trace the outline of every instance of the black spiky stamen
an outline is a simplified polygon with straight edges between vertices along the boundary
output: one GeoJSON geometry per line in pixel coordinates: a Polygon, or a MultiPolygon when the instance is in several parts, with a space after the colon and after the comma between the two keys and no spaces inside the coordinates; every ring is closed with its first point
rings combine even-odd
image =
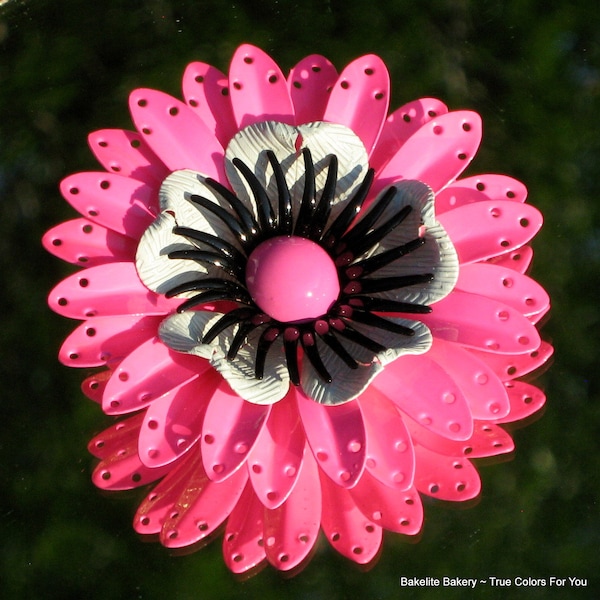
{"type": "Polygon", "coordinates": [[[291,195],[282,167],[273,151],[265,151],[272,169],[278,195],[276,207],[272,204],[265,188],[247,165],[236,157],[232,162],[251,189],[256,216],[233,192],[209,177],[204,182],[231,210],[197,194],[187,195],[190,201],[219,219],[239,243],[238,247],[212,234],[177,225],[172,232],[189,240],[196,247],[169,252],[169,258],[197,261],[211,272],[174,287],[165,294],[169,298],[184,293],[199,292],[178,306],[178,312],[196,308],[202,304],[218,301],[234,302],[240,305],[219,318],[202,337],[201,343],[209,344],[230,327],[233,335],[227,353],[228,360],[233,360],[252,332],[262,327],[256,346],[254,371],[257,379],[263,379],[267,356],[276,340],[281,339],[289,378],[294,385],[300,385],[299,348],[323,382],[330,383],[332,378],[324,362],[319,344],[324,344],[352,370],[362,365],[347,342],[377,355],[387,348],[364,333],[364,327],[389,331],[403,336],[414,336],[415,330],[384,317],[392,315],[430,313],[430,306],[383,298],[372,295],[433,281],[433,273],[423,273],[398,276],[376,277],[377,271],[420,248],[425,242],[425,237],[418,237],[406,243],[371,256],[365,256],[406,219],[413,209],[409,204],[382,223],[381,218],[397,193],[396,187],[390,187],[361,218],[360,213],[375,177],[371,168],[346,205],[327,227],[336,194],[338,161],[334,154],[327,158],[327,177],[321,194],[317,198],[315,168],[310,151],[305,147],[302,151],[305,171],[302,199],[295,220],[291,195]],[[325,249],[336,265],[341,289],[339,296],[327,313],[318,318],[299,323],[283,323],[264,314],[251,297],[245,279],[246,262],[253,250],[263,241],[278,235],[296,236],[310,239],[325,249]],[[223,271],[224,279],[214,275],[219,270],[223,271]]]}

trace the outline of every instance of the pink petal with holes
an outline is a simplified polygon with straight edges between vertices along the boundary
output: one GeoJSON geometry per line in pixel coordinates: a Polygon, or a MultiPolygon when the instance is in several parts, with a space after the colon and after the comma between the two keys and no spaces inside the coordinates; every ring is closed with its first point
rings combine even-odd
{"type": "Polygon", "coordinates": [[[239,469],[246,460],[270,412],[271,405],[259,405],[247,402],[233,392],[226,382],[222,382],[213,395],[204,420],[201,447],[204,466],[211,480],[216,481],[222,481],[239,469]]]}
{"type": "Polygon", "coordinates": [[[104,370],[86,378],[81,385],[82,392],[90,399],[99,404],[101,404],[104,390],[108,381],[112,375],[112,371],[108,370],[104,370]]]}
{"type": "Polygon", "coordinates": [[[365,472],[355,487],[349,491],[351,496],[362,513],[371,521],[379,527],[407,535],[415,535],[420,532],[423,522],[423,509],[419,495],[414,487],[403,491],[388,487],[372,476],[369,472],[365,472]]]}
{"type": "Polygon", "coordinates": [[[376,145],[370,157],[370,165],[377,170],[381,170],[398,151],[404,143],[426,123],[448,112],[447,106],[439,100],[431,98],[422,98],[408,103],[397,109],[387,117],[376,145]]]}
{"type": "Polygon", "coordinates": [[[418,444],[415,448],[417,463],[415,478],[415,484],[419,492],[445,501],[465,501],[477,497],[481,489],[481,483],[478,473],[469,460],[461,457],[446,456],[432,451],[418,444]]]}
{"type": "Polygon", "coordinates": [[[537,209],[526,204],[507,201],[483,201],[466,205],[440,215],[439,220],[452,240],[461,264],[469,263],[488,259],[516,249],[530,241],[542,226],[542,215],[537,209]]]}
{"type": "Polygon", "coordinates": [[[486,420],[499,418],[507,415],[510,408],[506,389],[496,374],[487,364],[465,349],[458,345],[435,337],[432,346],[427,355],[436,362],[456,383],[463,394],[473,418],[486,420]]]}
{"type": "Polygon", "coordinates": [[[102,460],[95,469],[92,475],[92,480],[99,489],[114,491],[127,490],[149,484],[166,475],[172,467],[168,466],[156,469],[151,469],[142,464],[137,453],[137,443],[134,439],[128,441],[114,453],[109,455],[102,460]]]}
{"type": "Polygon", "coordinates": [[[210,368],[209,362],[194,356],[173,351],[163,344],[158,338],[154,337],[140,345],[119,364],[106,386],[103,396],[102,405],[104,412],[108,414],[123,414],[146,407],[150,402],[170,392],[175,394],[175,388],[197,378],[210,368]]]}
{"type": "Polygon", "coordinates": [[[136,89],[130,94],[129,105],[133,121],[147,143],[171,171],[182,169],[191,169],[220,181],[226,181],[224,170],[223,147],[208,127],[189,106],[165,93],[148,89],[136,89]]]}
{"type": "Polygon", "coordinates": [[[514,449],[514,442],[508,433],[500,427],[490,422],[475,421],[473,435],[468,440],[460,441],[451,440],[435,434],[428,429],[410,420],[407,424],[415,446],[420,445],[436,453],[456,457],[482,458],[511,453],[514,449]]]}
{"type": "Polygon", "coordinates": [[[415,460],[410,436],[403,421],[394,404],[373,385],[358,398],[365,425],[367,443],[366,466],[370,473],[386,485],[401,490],[408,489],[412,485],[414,474],[415,460]]]}
{"type": "Polygon", "coordinates": [[[484,201],[509,201],[524,202],[527,197],[527,190],[524,184],[508,176],[492,174],[484,174],[463,179],[453,182],[436,196],[436,213],[439,214],[470,203],[484,201]]]}
{"type": "Polygon", "coordinates": [[[496,374],[502,381],[506,381],[522,377],[538,369],[548,362],[554,351],[552,346],[546,342],[542,341],[540,347],[532,352],[515,355],[505,355],[469,349],[468,352],[473,354],[486,363],[496,374]]]}
{"type": "Polygon", "coordinates": [[[251,485],[247,484],[242,496],[232,511],[227,523],[223,543],[223,556],[226,564],[233,573],[244,573],[258,566],[266,557],[263,536],[263,519],[264,507],[255,494],[251,485]]]}
{"type": "Polygon", "coordinates": [[[480,144],[482,133],[481,119],[477,113],[466,111],[457,111],[447,113],[428,122],[409,138],[381,171],[377,175],[372,192],[375,193],[401,179],[416,179],[422,181],[438,192],[463,172],[474,156],[480,144]]]}
{"type": "Polygon", "coordinates": [[[115,174],[100,172],[80,172],[65,178],[60,185],[62,195],[77,211],[91,221],[137,241],[154,219],[158,208],[158,200],[156,190],[145,183],[115,174]]]}
{"type": "Polygon", "coordinates": [[[530,417],[542,409],[545,404],[546,398],[545,394],[538,388],[525,382],[515,381],[507,384],[508,390],[509,400],[511,404],[511,410],[508,416],[496,421],[498,423],[510,423],[522,420],[530,417]]]}
{"type": "Polygon", "coordinates": [[[143,414],[137,414],[133,416],[122,420],[109,427],[93,438],[88,444],[88,451],[97,458],[102,459],[106,459],[129,445],[137,439],[143,419],[143,414]]]}
{"type": "Polygon", "coordinates": [[[247,474],[245,470],[239,470],[226,480],[218,483],[211,481],[199,465],[190,476],[184,491],[173,506],[173,510],[163,524],[160,534],[160,540],[163,545],[169,548],[180,548],[196,543],[205,538],[218,528],[229,515],[237,503],[245,487],[247,480],[247,474]]]}
{"type": "Polygon", "coordinates": [[[334,86],[329,99],[323,120],[344,125],[353,130],[362,141],[369,155],[378,139],[386,117],[389,104],[390,81],[386,66],[378,56],[372,55],[366,55],[353,61],[343,70],[334,86]]]}
{"type": "Polygon", "coordinates": [[[505,267],[489,264],[474,263],[462,266],[459,273],[456,289],[466,292],[483,295],[496,300],[510,306],[526,316],[531,316],[547,312],[550,306],[549,296],[545,290],[533,279],[505,267]]]}
{"type": "Polygon", "coordinates": [[[130,261],[134,259],[137,245],[135,240],[99,225],[95,224],[84,218],[63,222],[50,230],[42,237],[42,242],[46,250],[61,259],[84,267],[88,267],[111,262],[130,261]]]}
{"type": "Polygon", "coordinates": [[[108,172],[112,172],[144,182],[158,189],[163,179],[169,174],[169,170],[165,166],[145,142],[139,133],[120,129],[105,129],[90,133],[88,137],[89,146],[97,159],[108,172]]]}
{"type": "Polygon", "coordinates": [[[534,325],[525,317],[511,307],[488,298],[455,290],[448,296],[435,304],[433,312],[426,315],[420,315],[420,320],[430,328],[434,336],[444,340],[458,343],[468,347],[496,352],[502,354],[519,354],[536,350],[542,342],[534,325]]]}
{"type": "Polygon", "coordinates": [[[328,477],[321,473],[320,481],[323,500],[323,507],[321,519],[324,533],[331,545],[341,554],[359,564],[369,564],[377,555],[382,543],[382,528],[371,521],[360,511],[349,491],[334,484],[328,477]]]}
{"type": "Polygon", "coordinates": [[[95,316],[105,316],[130,314],[163,315],[173,311],[181,303],[181,299],[168,299],[149,290],[142,284],[132,263],[123,262],[100,265],[75,273],[61,281],[50,293],[48,300],[50,307],[57,313],[70,318],[83,319],[95,316]]]}
{"type": "Polygon", "coordinates": [[[279,506],[286,500],[297,480],[303,458],[305,443],[304,430],[296,407],[293,391],[283,399],[272,406],[271,411],[255,443],[248,456],[248,467],[251,481],[257,496],[267,508],[273,509],[279,506]]]}
{"type": "Polygon", "coordinates": [[[319,479],[318,468],[314,459],[307,448],[297,483],[286,501],[276,509],[264,509],[264,536],[265,550],[268,561],[278,569],[287,571],[297,566],[306,558],[316,542],[319,531],[321,517],[322,501],[319,479]]]}
{"type": "Polygon", "coordinates": [[[121,361],[138,346],[149,339],[155,337],[162,317],[133,315],[124,315],[120,316],[96,317],[88,319],[73,331],[64,342],[59,353],[59,360],[65,365],[75,367],[93,367],[121,361]]]}
{"type": "Polygon", "coordinates": [[[412,356],[408,355],[402,357],[380,373],[374,381],[372,385],[386,396],[408,416],[438,434],[451,439],[462,440],[467,439],[472,435],[473,423],[469,408],[461,390],[453,379],[433,360],[427,355],[412,356]]]}
{"type": "Polygon", "coordinates": [[[337,71],[331,62],[323,56],[317,55],[311,55],[304,58],[292,68],[287,80],[289,92],[294,108],[296,125],[322,120],[333,87],[338,77],[337,71]]]}
{"type": "Polygon", "coordinates": [[[298,408],[311,449],[321,468],[336,484],[347,488],[352,487],[361,475],[364,469],[366,458],[366,439],[364,422],[358,403],[352,402],[334,406],[322,405],[305,396],[299,388],[296,392],[298,408]]]}
{"type": "Polygon", "coordinates": [[[522,246],[512,251],[507,253],[493,258],[489,260],[490,263],[517,271],[523,274],[527,272],[531,264],[533,257],[533,249],[529,246],[522,246]]]}
{"type": "Polygon", "coordinates": [[[205,63],[199,62],[192,62],[187,67],[184,73],[182,86],[184,98],[192,110],[197,114],[219,141],[224,149],[237,130],[237,125],[234,117],[229,94],[227,77],[219,70],[205,63]]]}
{"type": "Polygon", "coordinates": [[[162,479],[144,499],[137,509],[133,522],[134,529],[141,534],[159,534],[165,521],[173,510],[173,506],[189,486],[195,472],[202,469],[199,452],[187,454],[177,465],[173,466],[169,473],[162,479]]]}
{"type": "Polygon", "coordinates": [[[268,55],[258,48],[244,43],[234,52],[229,71],[230,95],[234,113],[239,129],[258,122],[272,120],[294,126],[294,110],[285,78],[279,67],[268,55]]]}
{"type": "Polygon", "coordinates": [[[211,369],[204,373],[199,377],[152,402],[146,411],[138,440],[138,451],[141,461],[148,467],[156,468],[173,462],[190,449],[200,438],[204,416],[211,397],[222,379],[218,373],[211,369]]]}

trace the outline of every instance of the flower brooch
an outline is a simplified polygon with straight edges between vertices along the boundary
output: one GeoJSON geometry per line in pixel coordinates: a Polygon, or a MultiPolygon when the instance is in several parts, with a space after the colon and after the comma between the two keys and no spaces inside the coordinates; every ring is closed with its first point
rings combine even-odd
{"type": "Polygon", "coordinates": [[[460,178],[481,141],[481,120],[475,112],[449,110],[437,99],[411,101],[388,116],[389,78],[383,61],[372,55],[353,60],[340,75],[324,56],[307,56],[285,77],[269,56],[248,44],[235,51],[228,77],[206,63],[190,63],[183,77],[184,102],[154,90],[138,89],[129,98],[136,131],[104,130],[90,134],[90,147],[105,171],[78,173],[63,180],[60,191],[82,216],[51,229],[43,239],[48,251],[82,268],[51,291],[49,303],[56,312],[83,321],[61,346],[60,360],[67,365],[101,369],[84,381],[83,390],[110,415],[128,415],[90,441],[90,451],[100,460],[92,479],[102,489],[119,490],[152,484],[133,521],[137,532],[157,536],[166,547],[194,546],[224,524],[223,555],[230,570],[242,574],[267,561],[282,571],[296,568],[309,557],[321,529],[333,547],[356,563],[369,563],[379,551],[384,529],[415,536],[423,526],[422,494],[454,502],[477,497],[481,483],[471,459],[511,452],[514,443],[502,425],[528,417],[544,405],[543,392],[519,379],[544,364],[553,350],[539,338],[536,325],[549,308],[548,295],[525,273],[533,254],[528,244],[543,223],[539,211],[525,203],[524,185],[502,174],[460,178]]]}

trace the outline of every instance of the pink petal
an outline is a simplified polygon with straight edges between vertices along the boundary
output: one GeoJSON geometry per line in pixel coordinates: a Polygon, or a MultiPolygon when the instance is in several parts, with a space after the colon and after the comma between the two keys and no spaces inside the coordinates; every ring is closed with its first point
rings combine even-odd
{"type": "Polygon", "coordinates": [[[554,351],[552,346],[546,342],[542,342],[539,348],[531,352],[518,355],[505,355],[471,349],[467,351],[476,356],[483,361],[504,381],[519,378],[532,372],[544,365],[551,357],[554,351]]]}
{"type": "Polygon", "coordinates": [[[143,135],[146,142],[165,164],[170,171],[182,169],[192,169],[222,182],[226,181],[224,170],[223,148],[209,128],[189,106],[165,93],[148,89],[137,89],[130,94],[129,103],[131,114],[136,127],[143,135]]]}
{"type": "Polygon", "coordinates": [[[108,172],[112,172],[144,182],[158,189],[163,180],[170,172],[145,142],[140,134],[136,132],[117,129],[105,129],[90,133],[88,137],[89,146],[97,159],[108,172]]]}
{"type": "Polygon", "coordinates": [[[106,316],[131,314],[164,315],[174,310],[181,303],[181,299],[168,299],[149,290],[142,284],[132,263],[125,262],[100,265],[75,273],[62,281],[51,291],[48,300],[50,308],[59,314],[70,318],[83,319],[96,316],[106,316]]]}
{"type": "Polygon", "coordinates": [[[526,382],[514,381],[506,384],[511,405],[511,410],[508,416],[497,420],[497,423],[510,423],[522,420],[532,416],[545,405],[546,397],[542,390],[526,382]]]}
{"type": "Polygon", "coordinates": [[[142,464],[137,453],[137,443],[135,439],[129,441],[112,454],[103,459],[95,469],[92,475],[92,481],[98,487],[104,490],[114,491],[131,489],[148,484],[166,475],[172,467],[170,466],[155,469],[151,469],[142,464]]]}
{"type": "Polygon", "coordinates": [[[534,280],[513,270],[497,265],[476,263],[462,266],[460,270],[459,277],[456,285],[456,289],[466,292],[483,295],[513,307],[524,315],[529,316],[541,313],[546,313],[550,305],[549,297],[543,288],[534,280]]]}
{"type": "Polygon", "coordinates": [[[350,402],[334,406],[321,405],[306,396],[298,389],[296,393],[298,408],[310,447],[322,470],[338,485],[348,488],[353,486],[363,471],[366,458],[366,439],[363,418],[357,402],[350,402]]]}
{"type": "Polygon", "coordinates": [[[533,249],[529,246],[522,246],[514,250],[505,254],[492,258],[489,262],[496,265],[511,269],[523,274],[527,272],[531,264],[533,256],[533,249]]]}
{"type": "Polygon", "coordinates": [[[323,117],[331,91],[338,77],[336,69],[328,59],[319,55],[311,55],[304,58],[291,69],[287,82],[290,95],[293,103],[295,115],[295,123],[298,125],[315,121],[322,121],[323,117]]]}
{"type": "Polygon", "coordinates": [[[414,422],[407,422],[415,446],[420,445],[439,454],[457,457],[479,458],[495,456],[512,452],[514,448],[514,442],[508,433],[499,426],[489,422],[475,421],[473,435],[466,441],[454,441],[435,434],[414,422]]]}
{"type": "Polygon", "coordinates": [[[470,203],[489,200],[494,201],[508,201],[525,202],[527,195],[527,190],[523,183],[508,176],[493,174],[485,174],[462,179],[452,183],[436,196],[436,213],[439,214],[470,203]]]}
{"type": "Polygon", "coordinates": [[[382,537],[382,528],[365,517],[358,507],[349,491],[334,484],[327,476],[321,475],[321,487],[323,499],[322,528],[328,540],[335,549],[346,557],[360,564],[366,564],[373,560],[381,547],[382,537]]]}
{"type": "Polygon", "coordinates": [[[175,388],[196,378],[210,368],[209,362],[196,356],[179,353],[171,350],[155,337],[139,346],[121,362],[106,385],[102,402],[103,411],[108,414],[122,414],[144,408],[152,401],[169,392],[175,393],[175,388]]]}
{"type": "Polygon", "coordinates": [[[81,385],[82,392],[90,399],[99,404],[102,404],[102,398],[106,385],[112,374],[112,370],[103,370],[85,379],[81,385]]]}
{"type": "Polygon", "coordinates": [[[202,62],[193,62],[188,65],[183,76],[183,95],[190,108],[197,114],[219,141],[224,149],[237,131],[237,125],[234,117],[229,94],[227,77],[220,71],[214,67],[202,62]]]}
{"type": "Polygon", "coordinates": [[[154,188],[142,182],[115,174],[100,172],[80,172],[65,178],[60,185],[62,195],[75,209],[91,221],[128,237],[138,240],[154,219],[158,208],[157,194],[154,188]]]}
{"type": "Polygon", "coordinates": [[[372,385],[386,396],[407,415],[422,425],[442,436],[457,440],[467,439],[472,435],[473,423],[469,408],[461,390],[451,377],[433,360],[427,354],[418,356],[406,355],[390,364],[377,376],[372,385]]]}
{"type": "Polygon", "coordinates": [[[98,317],[88,319],[73,331],[64,342],[59,353],[59,360],[65,365],[75,367],[89,367],[100,366],[110,362],[120,361],[142,343],[155,336],[162,317],[130,315],[98,317]]]}
{"type": "Polygon", "coordinates": [[[285,78],[279,67],[268,55],[258,48],[244,43],[236,51],[232,59],[229,72],[230,95],[234,113],[239,129],[257,122],[271,120],[282,122],[292,126],[295,122],[294,110],[287,86],[285,78]]]}
{"type": "Polygon", "coordinates": [[[245,462],[270,412],[271,405],[259,405],[247,402],[233,392],[227,383],[223,381],[214,394],[206,413],[203,426],[201,448],[204,466],[211,480],[219,482],[227,478],[245,462]]]}
{"type": "Polygon", "coordinates": [[[404,491],[400,491],[395,488],[388,487],[372,476],[369,472],[365,472],[355,487],[349,491],[356,504],[363,514],[371,521],[384,529],[408,535],[415,535],[420,532],[423,522],[423,508],[419,495],[414,487],[404,491]]]}
{"type": "Polygon", "coordinates": [[[474,156],[479,146],[482,134],[481,119],[477,113],[466,111],[455,111],[440,116],[425,124],[405,142],[399,150],[377,176],[372,193],[377,193],[386,187],[401,179],[416,179],[422,181],[438,192],[462,173],[474,156]]]}
{"type": "Polygon", "coordinates": [[[445,501],[463,501],[473,499],[480,493],[481,483],[478,473],[469,460],[460,457],[441,455],[418,444],[415,448],[416,456],[416,467],[415,484],[419,492],[445,501]]]}
{"type": "Polygon", "coordinates": [[[141,460],[148,467],[156,468],[173,462],[190,449],[200,438],[204,416],[212,395],[222,379],[216,371],[209,369],[203,375],[180,387],[172,393],[168,393],[152,402],[146,411],[138,440],[138,452],[141,460]]]}
{"type": "Polygon", "coordinates": [[[369,155],[376,143],[386,117],[389,104],[390,81],[387,69],[382,60],[376,55],[366,55],[355,60],[348,65],[340,75],[331,93],[324,116],[323,120],[344,125],[353,130],[362,141],[369,155]]]}
{"type": "Polygon", "coordinates": [[[510,201],[484,201],[465,205],[440,215],[439,220],[452,240],[457,252],[461,265],[492,258],[519,248],[530,241],[540,229],[543,220],[540,212],[532,206],[510,201]]]}
{"type": "Polygon", "coordinates": [[[247,473],[243,470],[238,471],[225,481],[217,483],[210,480],[199,464],[197,468],[192,472],[188,480],[186,488],[174,504],[172,512],[163,523],[160,535],[160,540],[163,545],[169,548],[179,548],[196,543],[205,538],[218,528],[231,513],[241,496],[247,481],[247,473]]]}
{"type": "Polygon", "coordinates": [[[426,123],[439,116],[448,112],[448,108],[441,101],[431,98],[424,98],[410,102],[395,110],[386,120],[375,148],[370,158],[370,165],[378,171],[388,163],[406,141],[413,135],[426,123]]]}
{"type": "Polygon", "coordinates": [[[247,484],[242,496],[232,511],[227,523],[223,541],[223,556],[226,564],[231,571],[238,574],[243,573],[258,566],[266,557],[263,536],[263,519],[264,507],[255,494],[251,485],[247,484]]]}
{"type": "Polygon", "coordinates": [[[506,416],[510,409],[507,393],[505,387],[494,371],[488,365],[473,354],[456,344],[442,340],[434,337],[433,345],[427,355],[440,365],[459,387],[465,398],[473,418],[487,420],[506,416]]]}
{"type": "Polygon", "coordinates": [[[305,453],[305,459],[301,468],[297,483],[287,500],[278,508],[271,510],[265,508],[264,515],[264,537],[265,549],[267,558],[272,565],[281,570],[286,571],[298,566],[308,555],[316,542],[320,526],[322,502],[319,480],[318,468],[315,461],[307,449],[305,453]]]}
{"type": "Polygon", "coordinates": [[[303,458],[305,443],[305,436],[292,391],[285,398],[273,405],[269,416],[248,456],[248,465],[251,482],[257,496],[266,507],[272,509],[277,508],[286,500],[297,480],[303,458]]]}
{"type": "Polygon", "coordinates": [[[42,242],[46,250],[61,259],[81,266],[88,267],[109,262],[133,261],[137,246],[136,241],[131,238],[83,218],[63,222],[49,231],[42,237],[42,242]]]}
{"type": "Polygon", "coordinates": [[[370,473],[386,485],[401,490],[407,489],[412,486],[415,462],[412,443],[404,422],[393,403],[372,385],[358,399],[363,416],[366,431],[367,443],[367,453],[366,466],[370,473]]]}
{"type": "Polygon", "coordinates": [[[433,305],[433,312],[426,315],[420,315],[420,320],[430,328],[434,336],[449,341],[455,342],[471,348],[486,350],[504,354],[519,354],[536,350],[542,342],[534,325],[517,311],[506,305],[488,298],[455,290],[447,297],[433,305]]]}
{"type": "Polygon", "coordinates": [[[117,422],[94,437],[88,444],[88,451],[97,458],[102,459],[106,459],[137,440],[144,415],[140,413],[117,422]]]}
{"type": "Polygon", "coordinates": [[[173,506],[189,486],[195,472],[202,469],[199,452],[191,452],[184,459],[171,469],[164,479],[160,481],[146,497],[139,506],[133,521],[134,529],[141,534],[157,534],[161,531],[163,524],[168,517],[168,513],[173,513],[173,506]]]}

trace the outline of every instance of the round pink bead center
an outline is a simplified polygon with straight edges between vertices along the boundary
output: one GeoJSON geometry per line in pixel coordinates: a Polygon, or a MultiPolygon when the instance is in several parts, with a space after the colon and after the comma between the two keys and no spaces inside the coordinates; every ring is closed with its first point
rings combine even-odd
{"type": "Polygon", "coordinates": [[[323,248],[310,240],[300,237],[278,236],[265,241],[255,248],[249,257],[246,269],[246,283],[253,300],[267,315],[281,322],[293,322],[316,318],[325,314],[338,297],[340,290],[340,286],[336,268],[331,258],[323,248]]]}

